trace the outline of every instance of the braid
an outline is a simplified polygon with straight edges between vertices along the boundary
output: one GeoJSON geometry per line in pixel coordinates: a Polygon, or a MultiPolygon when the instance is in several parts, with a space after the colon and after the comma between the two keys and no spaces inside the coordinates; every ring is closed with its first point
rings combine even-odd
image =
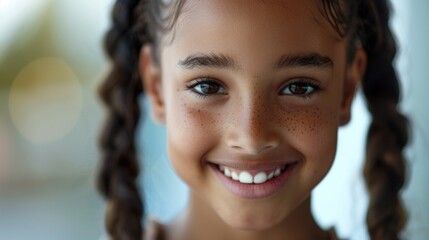
{"type": "MultiPolygon", "coordinates": [[[[144,211],[137,185],[137,179],[139,171],[139,166],[136,154],[135,139],[135,131],[139,120],[140,110],[138,99],[143,90],[142,84],[138,74],[138,61],[140,48],[144,42],[136,36],[134,27],[135,17],[134,10],[140,2],[137,0],[117,0],[113,10],[113,25],[105,39],[105,48],[109,57],[112,61],[113,65],[110,73],[98,91],[107,109],[107,118],[100,139],[101,160],[100,165],[100,170],[97,181],[97,186],[102,195],[107,199],[106,222],[105,222],[108,233],[112,239],[123,239],[127,240],[136,239],[141,239],[143,232],[141,220],[144,211]]],[[[144,25],[140,26],[139,32],[145,32],[144,25]]]]}
{"type": "Polygon", "coordinates": [[[372,119],[367,136],[366,157],[364,172],[365,180],[370,197],[367,219],[367,226],[370,237],[375,240],[386,239],[399,239],[399,234],[406,222],[406,214],[400,196],[400,192],[405,183],[406,175],[406,161],[402,152],[408,141],[408,119],[398,111],[398,105],[400,98],[400,85],[393,64],[396,53],[396,43],[389,26],[389,8],[387,0],[345,0],[347,7],[347,13],[344,12],[339,0],[322,0],[323,14],[340,36],[347,35],[349,39],[348,54],[348,61],[351,62],[354,58],[354,53],[358,39],[364,48],[368,59],[366,72],[362,85],[368,108],[372,115],[372,119]]]}
{"type": "MultiPolygon", "coordinates": [[[[157,30],[163,31],[170,30],[177,19],[179,13],[184,4],[185,0],[178,0],[171,13],[165,17],[161,17],[161,13],[170,5],[158,0],[117,0],[112,13],[113,23],[105,38],[105,48],[109,57],[113,64],[111,71],[100,88],[99,94],[107,109],[107,118],[100,139],[101,159],[100,170],[97,181],[97,186],[100,192],[107,200],[106,220],[105,224],[110,237],[115,240],[125,240],[142,239],[144,235],[144,230],[141,223],[144,210],[137,184],[137,180],[139,173],[139,163],[136,152],[135,133],[140,116],[139,96],[143,93],[143,87],[138,68],[140,51],[143,45],[147,43],[156,47],[157,30]],[[164,26],[165,21],[170,24],[164,26]]],[[[156,54],[153,57],[157,63],[158,57],[156,54]]]]}
{"type": "Polygon", "coordinates": [[[400,195],[400,191],[404,185],[406,177],[406,163],[402,152],[408,141],[408,122],[405,116],[399,112],[398,107],[400,96],[400,88],[398,78],[394,69],[393,64],[396,53],[396,44],[389,26],[389,6],[385,0],[369,0],[364,2],[359,10],[362,25],[359,30],[363,40],[363,44],[368,56],[368,62],[366,74],[362,85],[368,108],[372,115],[372,119],[367,136],[366,159],[364,169],[364,175],[370,198],[367,216],[367,227],[371,239],[399,239],[399,234],[406,222],[406,216],[400,195]]]}

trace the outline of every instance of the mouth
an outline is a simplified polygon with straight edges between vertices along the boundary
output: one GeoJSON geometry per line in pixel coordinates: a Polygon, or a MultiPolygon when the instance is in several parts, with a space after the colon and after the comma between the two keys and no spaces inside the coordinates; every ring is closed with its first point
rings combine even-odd
{"type": "Polygon", "coordinates": [[[294,163],[289,164],[285,164],[281,166],[276,167],[262,170],[255,170],[251,171],[241,170],[221,165],[217,165],[218,169],[227,177],[235,181],[246,184],[262,184],[268,181],[281,175],[284,171],[291,167],[294,163]]]}
{"type": "Polygon", "coordinates": [[[278,164],[272,164],[258,167],[256,166],[252,167],[248,166],[245,167],[241,166],[222,165],[222,164],[209,163],[211,168],[222,184],[227,189],[235,195],[242,198],[251,199],[260,199],[269,197],[280,191],[293,171],[297,166],[299,162],[297,162],[278,164]]]}

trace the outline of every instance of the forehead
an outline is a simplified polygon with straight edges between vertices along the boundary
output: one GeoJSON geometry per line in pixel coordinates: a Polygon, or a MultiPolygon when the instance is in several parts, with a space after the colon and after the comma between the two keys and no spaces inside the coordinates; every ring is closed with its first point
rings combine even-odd
{"type": "Polygon", "coordinates": [[[205,52],[209,51],[216,52],[223,52],[227,51],[233,53],[244,49],[274,54],[278,51],[297,53],[327,51],[321,54],[330,55],[329,51],[343,42],[328,22],[322,15],[320,1],[313,0],[195,0],[186,0],[184,7],[181,11],[173,30],[164,37],[164,44],[167,48],[178,47],[183,51],[205,52]]]}

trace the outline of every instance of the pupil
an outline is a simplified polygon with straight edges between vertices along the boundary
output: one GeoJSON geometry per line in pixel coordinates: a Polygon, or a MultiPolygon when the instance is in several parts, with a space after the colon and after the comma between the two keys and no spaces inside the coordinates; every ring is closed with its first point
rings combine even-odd
{"type": "Polygon", "coordinates": [[[301,85],[295,84],[290,86],[290,91],[295,94],[301,95],[306,93],[308,89],[308,86],[304,85],[301,85]]]}
{"type": "Polygon", "coordinates": [[[210,84],[206,83],[202,83],[200,86],[202,92],[207,93],[205,94],[209,94],[216,93],[218,90],[218,86],[214,86],[210,84]]]}

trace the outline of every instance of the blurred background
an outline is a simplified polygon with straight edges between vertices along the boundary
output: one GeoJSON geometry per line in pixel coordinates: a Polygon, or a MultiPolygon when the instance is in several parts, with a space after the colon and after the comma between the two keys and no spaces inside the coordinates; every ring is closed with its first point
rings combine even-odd
{"type": "MultiPolygon", "coordinates": [[[[0,0],[0,240],[36,240],[101,239],[105,236],[103,225],[103,201],[94,190],[94,176],[98,162],[97,138],[104,111],[95,92],[109,66],[102,49],[102,38],[109,25],[110,10],[113,4],[113,0],[0,0]]],[[[402,109],[410,115],[414,130],[412,143],[406,153],[410,159],[408,186],[404,193],[405,202],[409,210],[410,220],[404,235],[405,239],[427,239],[429,235],[429,193],[427,189],[429,165],[429,109],[426,91],[429,87],[427,74],[429,47],[429,30],[426,25],[428,21],[429,2],[424,0],[393,0],[394,13],[392,22],[400,47],[397,64],[404,91],[402,109]]],[[[369,119],[360,93],[353,107],[353,121],[340,131],[337,159],[332,170],[324,181],[315,189],[313,208],[319,223],[326,227],[335,225],[340,236],[355,239],[367,239],[364,222],[367,201],[361,174],[365,133],[369,119]]],[[[187,189],[170,168],[165,150],[165,128],[153,124],[150,118],[145,116],[139,129],[139,148],[143,149],[144,169],[141,179],[149,215],[167,222],[185,206],[187,189]]],[[[141,105],[149,107],[143,97],[141,105]]]]}

